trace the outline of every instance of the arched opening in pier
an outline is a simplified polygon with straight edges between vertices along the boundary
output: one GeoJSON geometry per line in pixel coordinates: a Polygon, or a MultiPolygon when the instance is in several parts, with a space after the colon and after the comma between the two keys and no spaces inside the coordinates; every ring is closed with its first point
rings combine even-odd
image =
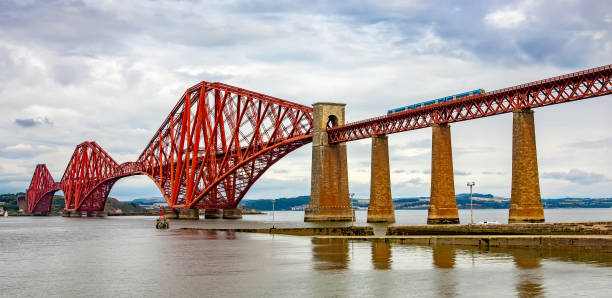
{"type": "Polygon", "coordinates": [[[338,120],[336,116],[334,115],[329,115],[328,118],[326,127],[329,128],[334,127],[338,125],[338,120]]]}

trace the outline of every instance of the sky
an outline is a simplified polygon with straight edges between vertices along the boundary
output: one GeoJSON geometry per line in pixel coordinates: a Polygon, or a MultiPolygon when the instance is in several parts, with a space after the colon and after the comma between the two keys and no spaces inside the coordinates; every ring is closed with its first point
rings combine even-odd
{"type": "MultiPolygon", "coordinates": [[[[135,161],[185,89],[201,81],[221,82],[307,105],[322,101],[346,103],[347,122],[379,116],[394,108],[479,88],[489,91],[612,63],[612,1],[186,1],[68,1],[0,0],[0,193],[24,191],[28,187],[36,164],[46,163],[56,181],[60,180],[76,145],[84,141],[96,141],[118,162],[135,161]]],[[[612,196],[612,116],[612,95],[536,109],[535,119],[541,191],[543,198],[612,196]]],[[[511,177],[512,114],[505,114],[451,125],[456,193],[469,192],[465,182],[476,181],[475,192],[510,197],[511,177]]],[[[431,128],[389,135],[391,177],[393,198],[430,195],[431,128]]],[[[309,195],[311,145],[305,145],[278,162],[257,181],[244,198],[253,199],[309,195]]],[[[366,139],[348,143],[349,189],[358,198],[369,198],[371,141],[366,139]]],[[[110,195],[122,200],[162,196],[147,176],[119,179],[110,195]]]]}

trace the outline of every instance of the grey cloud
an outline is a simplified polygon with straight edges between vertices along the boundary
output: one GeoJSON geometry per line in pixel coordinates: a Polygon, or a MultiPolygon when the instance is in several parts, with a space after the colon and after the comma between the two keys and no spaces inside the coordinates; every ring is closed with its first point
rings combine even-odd
{"type": "Polygon", "coordinates": [[[589,185],[602,182],[609,181],[609,180],[604,174],[585,172],[578,169],[572,169],[567,172],[546,172],[542,174],[542,178],[550,179],[563,180],[578,184],[585,185],[589,185]]]}
{"type": "Polygon", "coordinates": [[[424,169],[423,174],[431,174],[431,170],[425,170],[424,169]]]}
{"type": "Polygon", "coordinates": [[[567,144],[566,146],[570,148],[587,149],[602,148],[606,148],[612,146],[612,138],[603,138],[605,139],[591,140],[584,140],[567,144]]]}
{"type": "Polygon", "coordinates": [[[42,118],[33,118],[15,119],[14,121],[16,125],[23,127],[32,127],[36,126],[43,125],[53,126],[53,122],[46,117],[42,118]]]}
{"type": "Polygon", "coordinates": [[[406,172],[405,170],[395,170],[392,172],[398,174],[406,172]]]}
{"type": "Polygon", "coordinates": [[[504,175],[504,173],[503,172],[487,171],[483,171],[482,174],[485,175],[504,175]]]}
{"type": "Polygon", "coordinates": [[[455,170],[454,173],[454,175],[461,176],[467,176],[472,174],[469,172],[459,171],[455,170]]]}
{"type": "Polygon", "coordinates": [[[351,15],[356,22],[367,23],[382,23],[389,24],[402,32],[404,40],[397,42],[398,46],[406,46],[409,51],[418,51],[420,39],[428,33],[440,38],[443,43],[434,48],[427,48],[428,53],[450,56],[462,56],[467,52],[484,59],[510,65],[518,63],[529,64],[542,61],[562,66],[577,66],[587,64],[590,58],[582,53],[596,53],[598,49],[604,48],[611,37],[609,27],[605,20],[605,14],[612,10],[612,3],[608,2],[583,1],[569,2],[534,2],[531,7],[521,9],[525,16],[525,23],[513,28],[499,29],[493,28],[483,20],[487,14],[502,10],[520,9],[517,2],[499,1],[488,1],[486,5],[479,1],[463,2],[450,6],[448,1],[429,1],[424,3],[399,7],[374,2],[358,5],[346,4],[336,9],[337,13],[351,15]],[[558,17],[567,15],[571,13],[572,17],[558,17]],[[598,33],[599,37],[591,36],[598,33]],[[595,6],[599,9],[589,9],[595,6]]]}
{"type": "Polygon", "coordinates": [[[0,28],[3,33],[25,43],[39,43],[55,50],[64,55],[94,56],[99,54],[116,53],[124,47],[120,38],[126,36],[131,32],[137,32],[137,21],[128,22],[114,13],[93,6],[82,1],[32,1],[25,3],[21,2],[4,1],[0,2],[0,28]]]}
{"type": "Polygon", "coordinates": [[[397,150],[409,149],[418,148],[430,148],[432,144],[432,140],[429,138],[425,138],[427,139],[422,139],[405,143],[400,145],[396,146],[397,150]]]}
{"type": "Polygon", "coordinates": [[[407,181],[408,183],[413,184],[422,184],[422,182],[421,178],[417,177],[413,178],[412,178],[407,181]]]}
{"type": "Polygon", "coordinates": [[[321,60],[321,57],[317,53],[304,51],[285,51],[279,52],[263,53],[251,56],[252,59],[267,62],[277,63],[290,62],[316,62],[321,60]]]}
{"type": "Polygon", "coordinates": [[[471,147],[467,148],[463,147],[455,147],[454,149],[453,147],[453,152],[456,156],[468,154],[487,153],[495,152],[497,150],[493,147],[471,147]]]}

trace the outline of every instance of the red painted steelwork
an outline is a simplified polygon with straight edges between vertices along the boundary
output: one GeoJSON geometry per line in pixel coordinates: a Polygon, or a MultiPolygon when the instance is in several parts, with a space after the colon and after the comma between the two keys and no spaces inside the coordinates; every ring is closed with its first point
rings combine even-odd
{"type": "MultiPolygon", "coordinates": [[[[308,107],[224,84],[201,82],[186,91],[145,148],[136,162],[116,163],[96,142],[85,142],[77,146],[60,183],[55,183],[45,165],[38,165],[27,193],[30,212],[49,210],[53,193],[60,189],[65,193],[66,210],[91,211],[102,211],[111,188],[119,178],[134,175],[148,175],[162,192],[170,208],[180,207],[185,208],[209,209],[235,208],[255,181],[272,165],[287,154],[312,141],[313,108],[308,107]]],[[[453,101],[339,126],[328,129],[330,143],[346,142],[368,137],[374,134],[387,134],[426,127],[436,123],[454,122],[505,113],[518,109],[538,107],[604,95],[612,93],[611,73],[612,66],[601,67],[453,101]]]]}
{"type": "Polygon", "coordinates": [[[534,108],[605,95],[612,94],[612,64],[587,70],[539,81],[490,92],[483,95],[478,95],[379,117],[346,124],[328,129],[329,143],[338,143],[357,140],[369,137],[373,135],[389,134],[422,128],[438,123],[449,123],[490,116],[509,112],[519,109],[534,108]]]}
{"type": "Polygon", "coordinates": [[[188,89],[139,157],[137,162],[143,166],[142,170],[154,179],[164,194],[169,206],[177,207],[205,209],[214,208],[235,208],[251,186],[268,168],[285,155],[311,141],[312,121],[312,108],[224,84],[203,82],[188,89]]]}
{"type": "Polygon", "coordinates": [[[47,167],[43,164],[37,165],[29,187],[26,193],[26,196],[28,204],[28,213],[49,213],[51,209],[52,199],[55,192],[60,189],[60,185],[54,181],[47,167]]]}
{"type": "Polygon", "coordinates": [[[38,165],[28,192],[28,200],[32,210],[50,207],[49,196],[59,189],[63,190],[67,210],[90,211],[102,211],[111,188],[118,179],[133,175],[146,175],[151,178],[162,192],[170,208],[235,208],[251,186],[268,168],[285,155],[311,141],[313,108],[220,83],[201,82],[187,90],[146,147],[136,162],[127,162],[120,165],[95,142],[85,142],[77,146],[60,182],[55,183],[45,165],[38,165]]]}

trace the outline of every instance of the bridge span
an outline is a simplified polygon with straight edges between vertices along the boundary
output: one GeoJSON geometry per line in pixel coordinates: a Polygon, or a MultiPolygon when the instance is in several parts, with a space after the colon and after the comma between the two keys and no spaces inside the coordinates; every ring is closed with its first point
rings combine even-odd
{"type": "Polygon", "coordinates": [[[131,175],[145,175],[153,180],[177,217],[197,218],[199,209],[205,209],[208,216],[240,217],[237,205],[256,180],[278,160],[305,144],[312,142],[311,202],[305,213],[305,221],[351,220],[353,210],[349,199],[346,142],[372,137],[372,153],[370,205],[368,212],[368,222],[394,222],[394,213],[391,197],[387,135],[432,126],[431,198],[428,216],[429,224],[459,223],[455,199],[452,154],[449,123],[513,112],[512,189],[509,222],[544,222],[539,184],[533,108],[612,94],[612,64],[461,99],[351,123],[345,123],[344,104],[332,103],[317,103],[310,107],[225,84],[202,82],[187,89],[135,162],[119,164],[95,142],[85,142],[77,146],[61,180],[55,183],[45,164],[37,165],[27,194],[28,212],[45,214],[50,211],[53,194],[60,189],[64,194],[66,215],[80,216],[82,212],[101,212],[112,187],[117,180],[131,175]]]}

